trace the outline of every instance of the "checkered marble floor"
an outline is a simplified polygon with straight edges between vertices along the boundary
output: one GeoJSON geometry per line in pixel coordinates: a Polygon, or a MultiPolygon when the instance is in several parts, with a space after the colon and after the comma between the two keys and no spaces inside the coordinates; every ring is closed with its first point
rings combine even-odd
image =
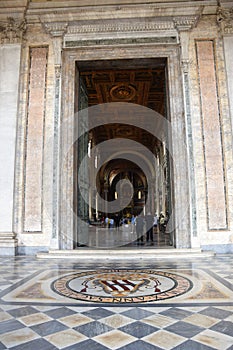
{"type": "Polygon", "coordinates": [[[23,281],[37,276],[39,272],[44,270],[57,271],[61,269],[79,270],[102,269],[170,269],[178,271],[202,269],[208,272],[210,276],[214,276],[215,280],[222,284],[223,290],[227,289],[233,292],[233,255],[218,255],[211,258],[198,258],[198,261],[189,259],[173,261],[169,260],[151,262],[111,261],[86,262],[50,260],[50,261],[41,260],[31,257],[0,258],[0,349],[27,350],[51,349],[100,350],[114,349],[123,350],[157,350],[161,349],[190,350],[208,350],[212,349],[227,350],[233,350],[233,300],[219,303],[214,299],[210,289],[208,302],[202,303],[191,303],[187,304],[180,302],[151,304],[151,303],[123,305],[86,304],[70,305],[63,304],[56,305],[48,302],[32,303],[33,287],[27,302],[15,301],[8,302],[3,299],[5,295],[19,287],[23,281]]]}

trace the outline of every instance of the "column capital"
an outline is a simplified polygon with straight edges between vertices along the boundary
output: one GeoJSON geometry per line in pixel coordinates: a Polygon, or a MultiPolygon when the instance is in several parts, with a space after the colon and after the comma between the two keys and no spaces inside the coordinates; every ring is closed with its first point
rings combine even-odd
{"type": "Polygon", "coordinates": [[[216,20],[221,32],[222,32],[222,35],[233,34],[233,7],[229,8],[224,8],[220,6],[218,6],[216,14],[216,20]]]}
{"type": "Polygon", "coordinates": [[[26,24],[26,20],[20,20],[20,21],[12,17],[8,17],[6,22],[0,22],[0,41],[3,45],[4,43],[9,44],[22,43],[26,29],[27,25],[26,24]]]}
{"type": "Polygon", "coordinates": [[[63,43],[63,37],[66,32],[68,24],[67,22],[48,22],[40,20],[47,34],[48,33],[52,38],[52,42],[54,54],[54,58],[55,70],[56,77],[60,77],[59,70],[59,66],[61,66],[61,55],[63,43]]]}

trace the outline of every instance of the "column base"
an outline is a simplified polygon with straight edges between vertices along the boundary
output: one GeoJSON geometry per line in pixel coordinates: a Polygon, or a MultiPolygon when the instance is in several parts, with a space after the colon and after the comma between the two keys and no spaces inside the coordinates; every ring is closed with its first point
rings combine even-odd
{"type": "Polygon", "coordinates": [[[13,256],[17,255],[18,241],[15,237],[16,237],[15,233],[11,232],[0,232],[0,255],[5,256],[13,256]]]}

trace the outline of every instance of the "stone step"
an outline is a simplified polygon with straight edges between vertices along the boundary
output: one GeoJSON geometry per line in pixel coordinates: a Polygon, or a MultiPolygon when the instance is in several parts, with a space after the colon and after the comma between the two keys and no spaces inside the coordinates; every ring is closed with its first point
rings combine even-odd
{"type": "Polygon", "coordinates": [[[152,249],[154,248],[146,249],[87,249],[83,248],[79,250],[51,250],[48,252],[38,252],[36,256],[42,259],[73,259],[78,260],[87,259],[102,259],[111,260],[124,259],[128,260],[133,259],[151,259],[155,260],[164,259],[191,259],[199,257],[211,257],[215,255],[215,253],[211,251],[203,251],[200,249],[176,249],[172,248],[168,249],[152,249]]]}

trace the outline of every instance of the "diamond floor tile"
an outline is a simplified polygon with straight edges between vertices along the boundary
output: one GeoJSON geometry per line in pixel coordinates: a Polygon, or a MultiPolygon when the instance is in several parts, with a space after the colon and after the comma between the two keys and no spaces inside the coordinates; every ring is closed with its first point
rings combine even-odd
{"type": "MultiPolygon", "coordinates": [[[[46,262],[32,257],[22,257],[0,258],[0,290],[0,320],[0,350],[8,349],[19,350],[48,350],[52,349],[73,350],[225,350],[233,350],[233,293],[232,277],[233,273],[233,255],[220,255],[214,257],[195,260],[173,261],[112,261],[85,262],[52,260],[46,262]],[[157,302],[121,303],[78,302],[74,299],[67,302],[62,294],[56,294],[52,287],[51,281],[65,274],[73,274],[76,270],[85,277],[87,271],[89,280],[83,280],[82,288],[92,288],[100,294],[103,283],[107,297],[115,289],[123,288],[125,293],[130,293],[130,285],[138,291],[139,299],[141,294],[148,290],[146,283],[141,287],[136,280],[129,281],[97,280],[92,284],[93,277],[89,272],[99,269],[101,276],[101,271],[113,271],[121,269],[133,271],[137,274],[137,269],[146,271],[151,270],[172,272],[172,277],[184,275],[191,279],[193,284],[192,289],[187,292],[187,298],[175,297],[157,302]],[[50,284],[45,284],[46,278],[50,280],[50,284]]],[[[165,275],[157,275],[159,281],[155,279],[152,285],[154,292],[159,286],[159,282],[165,275]]],[[[167,287],[173,289],[172,279],[164,281],[168,283],[167,287]]],[[[156,293],[161,293],[158,289],[156,293]]]]}

